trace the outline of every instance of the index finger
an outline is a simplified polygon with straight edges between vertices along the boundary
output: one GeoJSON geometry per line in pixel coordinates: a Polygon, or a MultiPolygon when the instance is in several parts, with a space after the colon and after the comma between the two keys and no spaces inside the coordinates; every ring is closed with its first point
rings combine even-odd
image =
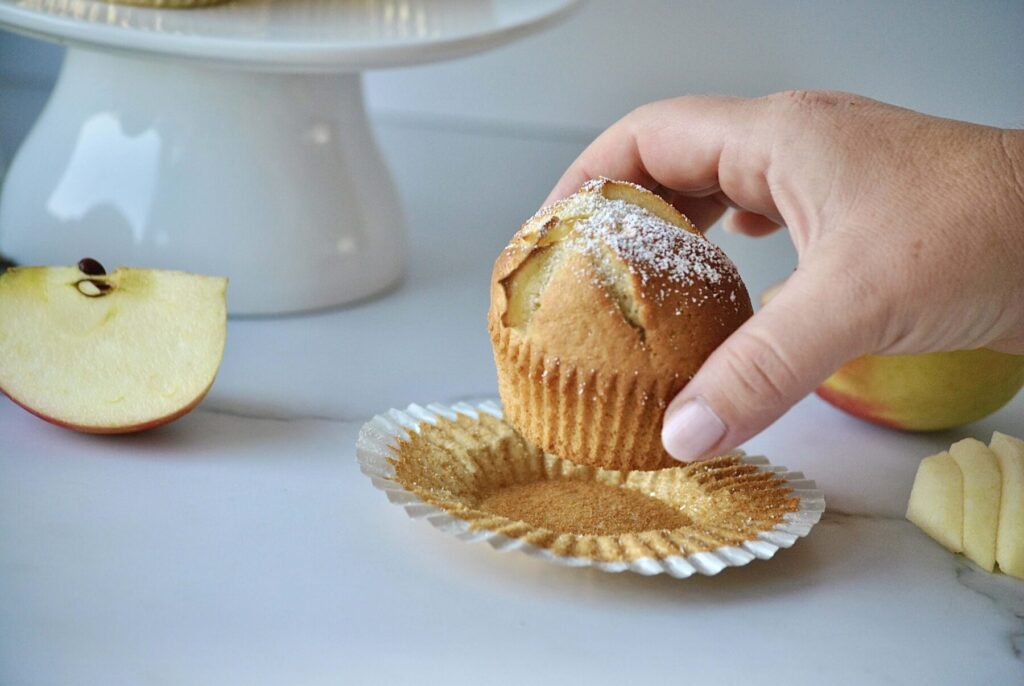
{"type": "MultiPolygon", "coordinates": [[[[778,216],[763,176],[768,165],[771,140],[757,131],[760,101],[738,98],[703,96],[685,96],[646,105],[635,110],[602,133],[568,168],[545,201],[545,205],[570,195],[588,180],[601,177],[630,181],[651,189],[660,185],[686,197],[704,198],[723,192],[736,205],[769,216],[778,216]]],[[[686,205],[679,198],[676,205],[686,205]]]]}

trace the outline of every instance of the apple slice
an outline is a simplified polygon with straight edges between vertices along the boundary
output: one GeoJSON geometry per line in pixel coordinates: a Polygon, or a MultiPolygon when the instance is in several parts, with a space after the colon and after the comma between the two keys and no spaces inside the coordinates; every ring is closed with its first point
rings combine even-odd
{"type": "Polygon", "coordinates": [[[923,459],[919,466],[911,492],[906,517],[930,536],[952,552],[961,552],[963,548],[963,479],[959,466],[947,451],[923,459]]]}
{"type": "Polygon", "coordinates": [[[996,558],[996,547],[1002,482],[999,464],[995,455],[986,445],[973,438],[967,438],[953,444],[949,451],[961,471],[963,479],[963,549],[964,555],[991,573],[994,569],[996,558]]]}
{"type": "Polygon", "coordinates": [[[120,268],[108,275],[97,261],[85,258],[77,267],[14,267],[0,275],[0,389],[23,408],[55,424],[90,433],[122,433],[154,427],[180,417],[197,405],[211,387],[223,355],[226,336],[226,279],[171,271],[120,268]]]}
{"type": "Polygon", "coordinates": [[[996,553],[996,559],[1001,570],[1008,575],[1024,579],[1024,441],[995,431],[989,447],[998,460],[1002,476],[1002,487],[996,553]]]}

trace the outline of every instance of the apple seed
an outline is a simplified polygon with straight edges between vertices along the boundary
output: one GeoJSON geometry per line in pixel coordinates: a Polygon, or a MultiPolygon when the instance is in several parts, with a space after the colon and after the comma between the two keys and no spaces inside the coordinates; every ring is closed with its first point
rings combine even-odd
{"type": "Polygon", "coordinates": [[[107,283],[93,279],[83,279],[75,283],[75,285],[81,294],[91,298],[103,296],[113,288],[107,283]]]}
{"type": "Polygon", "coordinates": [[[104,276],[107,272],[100,262],[92,258],[87,257],[79,261],[78,265],[78,269],[83,273],[90,276],[104,276]]]}

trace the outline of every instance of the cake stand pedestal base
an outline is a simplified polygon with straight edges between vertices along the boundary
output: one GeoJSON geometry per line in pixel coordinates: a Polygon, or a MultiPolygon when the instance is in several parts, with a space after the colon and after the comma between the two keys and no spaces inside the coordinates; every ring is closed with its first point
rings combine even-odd
{"type": "Polygon", "coordinates": [[[387,289],[401,277],[405,254],[404,227],[394,186],[376,145],[365,114],[360,74],[290,74],[262,73],[71,47],[47,107],[12,161],[0,198],[0,253],[20,264],[73,264],[86,255],[100,260],[109,268],[119,265],[176,269],[229,276],[228,310],[234,315],[264,315],[326,308],[362,299],[387,289]]]}

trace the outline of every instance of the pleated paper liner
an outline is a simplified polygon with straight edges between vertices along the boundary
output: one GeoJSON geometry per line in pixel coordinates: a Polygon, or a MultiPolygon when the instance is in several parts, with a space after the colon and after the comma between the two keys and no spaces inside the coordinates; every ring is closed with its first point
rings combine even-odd
{"type": "Polygon", "coordinates": [[[546,354],[525,341],[517,341],[507,329],[491,329],[500,395],[505,401],[503,410],[531,443],[576,462],[612,470],[661,469],[677,464],[660,445],[660,427],[668,401],[675,394],[670,382],[651,375],[623,375],[578,367],[546,354]]]}
{"type": "Polygon", "coordinates": [[[544,560],[570,566],[592,566],[607,572],[632,571],[647,575],[665,573],[682,579],[696,573],[712,575],[727,567],[744,565],[756,559],[766,559],[808,534],[824,510],[824,496],[803,474],[769,464],[766,458],[737,453],[697,463],[653,471],[621,472],[573,464],[532,447],[503,420],[500,406],[490,401],[478,404],[410,406],[405,410],[390,410],[365,424],[358,439],[357,460],[374,485],[414,518],[425,518],[434,526],[465,541],[485,541],[498,550],[518,550],[544,560]]]}

